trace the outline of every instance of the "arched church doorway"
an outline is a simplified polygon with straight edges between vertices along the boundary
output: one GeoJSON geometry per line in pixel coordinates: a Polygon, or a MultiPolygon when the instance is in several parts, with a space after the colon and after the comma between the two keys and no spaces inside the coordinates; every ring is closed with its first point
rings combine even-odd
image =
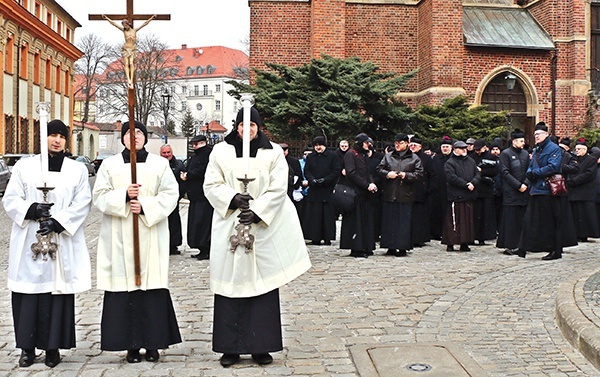
{"type": "Polygon", "coordinates": [[[508,131],[506,135],[500,135],[501,138],[508,139],[510,132],[516,128],[524,130],[526,137],[526,141],[529,145],[533,145],[533,134],[535,119],[529,116],[527,111],[528,107],[527,98],[522,83],[518,77],[508,71],[504,71],[495,76],[487,85],[482,94],[481,101],[481,105],[488,105],[488,110],[493,112],[506,111],[508,131]]]}

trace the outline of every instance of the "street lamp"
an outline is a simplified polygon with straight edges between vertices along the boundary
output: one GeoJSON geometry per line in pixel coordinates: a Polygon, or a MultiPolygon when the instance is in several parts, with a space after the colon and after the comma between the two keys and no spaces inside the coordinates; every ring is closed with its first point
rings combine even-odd
{"type": "Polygon", "coordinates": [[[164,117],[164,143],[167,144],[168,138],[168,114],[170,105],[170,101],[172,96],[167,88],[165,88],[162,94],[164,117]]]}
{"type": "Polygon", "coordinates": [[[511,128],[511,94],[515,87],[517,78],[514,74],[510,73],[509,73],[504,77],[507,89],[509,93],[508,96],[508,107],[509,105],[507,116],[507,123],[508,133],[510,136],[511,128]]]}

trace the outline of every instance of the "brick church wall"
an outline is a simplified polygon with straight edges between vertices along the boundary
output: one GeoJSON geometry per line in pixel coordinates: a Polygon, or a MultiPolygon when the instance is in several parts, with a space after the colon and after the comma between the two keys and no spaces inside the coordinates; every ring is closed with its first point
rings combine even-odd
{"type": "MultiPolygon", "coordinates": [[[[356,56],[365,61],[372,61],[380,67],[381,71],[402,74],[418,67],[418,73],[400,96],[405,102],[414,107],[420,104],[439,104],[445,98],[463,93],[472,98],[486,75],[502,66],[511,66],[527,75],[531,81],[539,102],[532,115],[550,124],[552,116],[551,91],[551,51],[464,47],[463,43],[462,24],[462,0],[432,0],[388,2],[384,4],[358,0],[249,0],[251,10],[250,55],[250,67],[264,69],[265,61],[294,66],[306,63],[312,58],[318,58],[323,53],[340,58],[356,56]]],[[[588,103],[589,74],[586,62],[586,0],[545,0],[531,3],[528,9],[538,22],[552,37],[558,49],[557,89],[556,94],[556,116],[557,134],[574,136],[577,128],[585,122],[588,103]]]]}

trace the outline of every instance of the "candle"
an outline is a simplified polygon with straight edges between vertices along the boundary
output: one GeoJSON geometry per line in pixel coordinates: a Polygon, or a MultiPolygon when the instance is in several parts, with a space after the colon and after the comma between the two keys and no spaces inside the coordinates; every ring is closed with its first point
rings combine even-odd
{"type": "Polygon", "coordinates": [[[48,161],[48,136],[47,132],[48,114],[48,103],[39,103],[37,109],[40,116],[40,142],[41,164],[42,171],[41,172],[42,182],[45,187],[47,185],[49,164],[48,161]]]}
{"type": "Polygon", "coordinates": [[[252,94],[243,94],[241,98],[243,109],[243,129],[242,138],[243,142],[242,147],[242,164],[244,171],[245,177],[247,178],[249,174],[250,166],[250,132],[251,112],[251,108],[253,105],[253,99],[252,94]]]}

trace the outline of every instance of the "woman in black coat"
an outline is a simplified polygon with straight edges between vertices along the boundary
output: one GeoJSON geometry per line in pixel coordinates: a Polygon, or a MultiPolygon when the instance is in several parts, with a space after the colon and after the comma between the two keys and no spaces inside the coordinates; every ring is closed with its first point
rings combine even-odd
{"type": "Polygon", "coordinates": [[[596,238],[600,236],[600,228],[595,206],[595,196],[596,192],[595,181],[598,169],[597,164],[597,159],[587,153],[587,147],[584,140],[581,139],[576,142],[575,151],[578,168],[578,172],[574,174],[569,175],[566,181],[568,192],[568,198],[571,208],[578,241],[586,242],[588,237],[596,238]]]}
{"type": "Polygon", "coordinates": [[[460,251],[470,251],[468,244],[473,242],[475,238],[473,204],[476,199],[475,187],[480,184],[481,176],[474,160],[467,156],[467,144],[461,141],[458,141],[453,144],[453,152],[451,158],[445,163],[445,170],[447,185],[448,200],[449,204],[445,219],[441,243],[447,245],[447,251],[454,251],[453,244],[460,244],[460,251]]]}
{"type": "Polygon", "coordinates": [[[354,206],[354,210],[349,213],[344,214],[341,228],[340,245],[340,249],[351,249],[351,256],[365,258],[372,254],[375,247],[375,232],[374,228],[375,210],[368,200],[370,195],[377,192],[377,187],[372,176],[369,171],[369,166],[368,153],[372,140],[365,134],[360,134],[355,138],[356,142],[352,149],[347,152],[344,157],[344,163],[346,174],[344,183],[353,188],[356,192],[356,196],[354,206]]]}
{"type": "Polygon", "coordinates": [[[423,179],[424,172],[421,160],[408,149],[408,136],[404,134],[399,134],[395,136],[394,151],[386,154],[377,168],[377,173],[385,179],[383,186],[382,200],[383,204],[382,213],[382,224],[381,247],[388,248],[387,254],[400,257],[407,255],[406,250],[412,249],[413,245],[412,236],[412,220],[413,204],[415,197],[415,183],[423,179]]]}

